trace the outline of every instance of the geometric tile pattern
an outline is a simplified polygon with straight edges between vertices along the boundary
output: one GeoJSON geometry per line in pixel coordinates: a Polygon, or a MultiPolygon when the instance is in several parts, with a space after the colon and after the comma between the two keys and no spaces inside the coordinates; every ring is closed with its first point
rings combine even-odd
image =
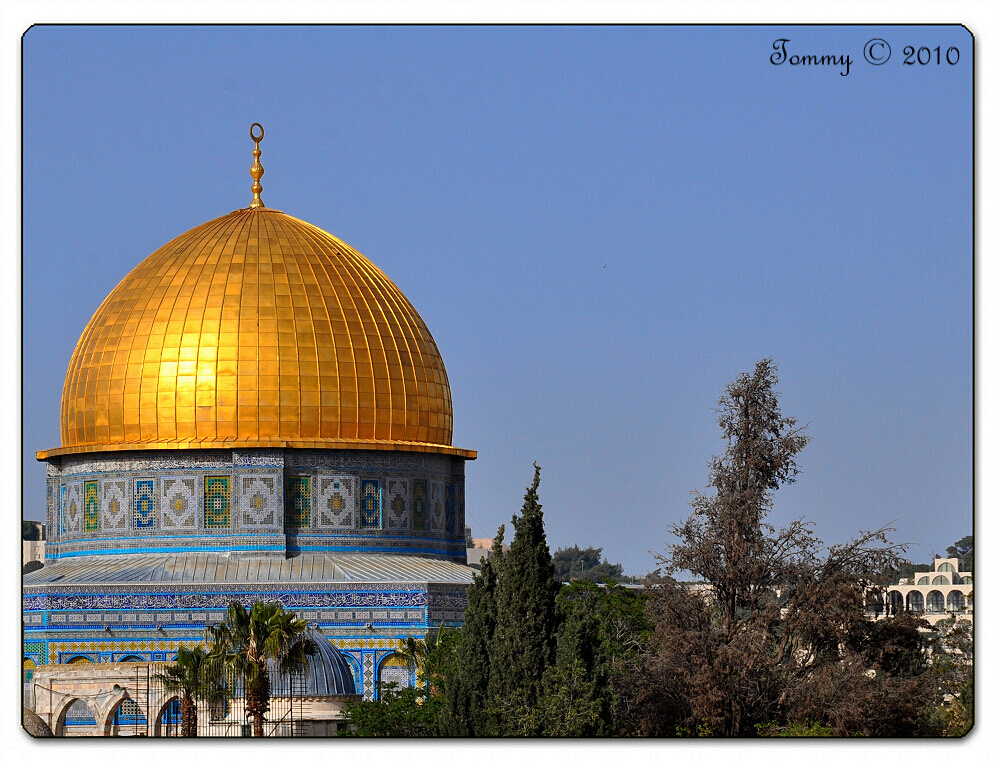
{"type": "Polygon", "coordinates": [[[206,476],[204,482],[204,510],[205,520],[204,525],[206,529],[217,528],[228,528],[230,524],[230,482],[228,476],[206,476]]]}
{"type": "Polygon", "coordinates": [[[78,698],[71,703],[65,712],[64,723],[67,726],[91,726],[96,725],[96,720],[90,707],[84,700],[78,698]]]}
{"type": "Polygon", "coordinates": [[[86,481],[84,484],[84,527],[86,532],[97,532],[99,525],[99,517],[100,507],[98,481],[86,481]]]}
{"type": "Polygon", "coordinates": [[[363,665],[364,677],[363,681],[365,699],[370,701],[374,699],[374,656],[371,652],[363,654],[363,665]]]}
{"type": "Polygon", "coordinates": [[[130,698],[126,698],[119,706],[113,719],[113,723],[120,726],[146,725],[146,718],[137,702],[130,698]]]}
{"type": "Polygon", "coordinates": [[[445,507],[446,527],[446,533],[450,535],[455,529],[455,522],[454,489],[452,484],[446,485],[445,507]]]}
{"type": "Polygon", "coordinates": [[[82,502],[82,482],[67,482],[62,489],[62,525],[66,534],[78,534],[82,528],[83,507],[82,502]]]}
{"type": "Polygon", "coordinates": [[[353,487],[355,482],[354,477],[346,476],[318,476],[317,503],[317,528],[324,529],[353,529],[356,525],[355,519],[356,511],[356,499],[353,487]]]}
{"type": "Polygon", "coordinates": [[[285,489],[285,529],[296,529],[309,528],[311,524],[311,478],[307,476],[291,476],[286,478],[285,489]]]}
{"type": "MultiPolygon", "coordinates": [[[[280,514],[279,496],[275,487],[276,478],[272,477],[239,475],[240,486],[239,495],[240,526],[277,528],[280,514]]],[[[228,477],[206,477],[206,507],[208,503],[209,482],[214,479],[226,479],[228,484],[228,477]]],[[[211,526],[206,517],[206,526],[211,526]]],[[[219,526],[228,526],[228,522],[219,526]]]]}
{"type": "Polygon", "coordinates": [[[68,660],[62,656],[76,654],[102,654],[107,656],[100,661],[110,661],[113,652],[145,653],[164,651],[169,652],[176,652],[180,646],[195,647],[202,640],[114,640],[92,641],[70,641],[50,642],[48,660],[50,664],[63,663],[68,660]]]}
{"type": "Polygon", "coordinates": [[[155,519],[154,480],[135,480],[134,512],[134,529],[141,530],[154,528],[155,519]]]}
{"type": "Polygon", "coordinates": [[[451,501],[454,518],[455,533],[461,533],[465,525],[464,502],[464,484],[463,488],[453,487],[452,492],[451,501]]]}
{"type": "Polygon", "coordinates": [[[390,478],[386,480],[386,496],[383,529],[406,529],[409,523],[408,479],[390,478]]]}
{"type": "Polygon", "coordinates": [[[361,528],[379,529],[381,525],[381,494],[380,485],[377,480],[361,480],[361,528]]]}
{"type": "Polygon", "coordinates": [[[197,492],[197,477],[161,477],[161,528],[166,529],[197,529],[199,525],[197,492]]]}
{"type": "Polygon", "coordinates": [[[445,507],[444,484],[433,480],[430,484],[431,495],[430,496],[430,517],[431,529],[438,532],[444,528],[445,518],[445,507]]]}
{"type": "Polygon", "coordinates": [[[413,479],[413,528],[419,530],[426,530],[428,527],[428,483],[426,479],[413,479]]]}
{"type": "Polygon", "coordinates": [[[344,652],[342,647],[337,646],[344,656],[346,661],[351,668],[356,687],[359,686],[363,686],[363,677],[360,663],[357,660],[353,655],[344,652]]]}
{"type": "Polygon", "coordinates": [[[128,482],[124,479],[105,479],[102,484],[101,517],[101,524],[105,529],[122,530],[129,528],[128,493],[128,482]]]}
{"type": "Polygon", "coordinates": [[[24,655],[30,657],[36,665],[47,663],[45,644],[40,642],[35,642],[33,643],[25,643],[23,649],[24,655]]]}

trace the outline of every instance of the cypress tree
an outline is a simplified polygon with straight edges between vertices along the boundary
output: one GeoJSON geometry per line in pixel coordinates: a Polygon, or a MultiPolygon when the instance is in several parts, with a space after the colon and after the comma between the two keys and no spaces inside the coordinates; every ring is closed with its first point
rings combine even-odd
{"type": "Polygon", "coordinates": [[[537,709],[543,692],[542,677],[555,660],[556,598],[559,589],[545,535],[542,510],[538,498],[540,469],[535,462],[533,480],[525,495],[521,516],[512,518],[515,534],[509,550],[504,558],[496,595],[496,626],[489,650],[490,674],[488,684],[488,706],[500,735],[538,735],[541,731],[537,709]]]}
{"type": "Polygon", "coordinates": [[[609,735],[612,729],[614,700],[610,684],[610,669],[601,636],[601,623],[598,607],[599,598],[606,594],[592,583],[578,582],[563,590],[557,602],[559,621],[556,639],[555,663],[547,669],[543,679],[544,697],[539,712],[545,735],[555,736],[588,737],[609,735]]]}
{"type": "Polygon", "coordinates": [[[497,617],[496,591],[504,559],[502,545],[505,528],[501,525],[494,541],[491,556],[483,560],[480,571],[475,577],[468,590],[467,604],[456,661],[456,668],[447,677],[445,687],[449,717],[446,722],[449,736],[486,736],[495,734],[495,726],[487,712],[487,694],[490,678],[490,645],[494,636],[497,617]]]}

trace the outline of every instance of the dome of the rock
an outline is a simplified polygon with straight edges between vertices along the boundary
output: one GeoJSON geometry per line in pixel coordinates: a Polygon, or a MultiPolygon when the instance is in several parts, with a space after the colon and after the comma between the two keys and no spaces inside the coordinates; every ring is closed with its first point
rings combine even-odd
{"type": "MultiPolygon", "coordinates": [[[[460,626],[473,571],[466,563],[465,463],[477,453],[452,447],[452,399],[445,367],[431,333],[408,299],[378,267],[332,234],[261,203],[260,137],[253,130],[252,204],[184,232],[138,263],[101,304],[83,332],[70,361],[63,390],[60,447],[36,453],[46,465],[46,538],[44,567],[23,576],[25,676],[58,665],[127,663],[103,681],[109,690],[129,674],[135,660],[167,664],[178,652],[203,642],[206,625],[222,622],[231,603],[277,602],[311,624],[321,652],[311,658],[305,695],[376,698],[379,682],[412,683],[413,671],[396,653],[409,637],[422,637],[439,625],[460,626]]],[[[66,703],[47,709],[46,723],[63,728],[66,703]]]]}

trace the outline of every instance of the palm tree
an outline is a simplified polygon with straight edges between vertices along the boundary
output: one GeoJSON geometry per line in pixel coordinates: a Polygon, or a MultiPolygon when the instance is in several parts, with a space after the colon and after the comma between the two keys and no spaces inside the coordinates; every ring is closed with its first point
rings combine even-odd
{"type": "Polygon", "coordinates": [[[441,680],[442,657],[453,648],[452,640],[457,631],[450,630],[443,625],[439,628],[431,630],[424,639],[418,640],[409,635],[404,644],[395,650],[395,654],[403,658],[414,674],[417,686],[423,686],[428,695],[436,695],[440,687],[435,683],[441,680]]]}
{"type": "Polygon", "coordinates": [[[186,737],[197,737],[197,698],[211,699],[218,693],[217,680],[213,678],[207,660],[208,654],[200,645],[190,649],[182,646],[179,650],[177,659],[166,667],[165,672],[154,675],[167,689],[181,692],[181,736],[186,737]]]}
{"type": "Polygon", "coordinates": [[[274,660],[282,674],[304,672],[308,667],[306,657],[319,651],[306,632],[307,622],[288,612],[277,602],[253,602],[249,611],[240,603],[234,602],[230,604],[224,621],[220,625],[207,627],[207,641],[212,645],[208,661],[234,679],[241,679],[243,683],[247,714],[253,717],[255,737],[263,736],[264,717],[269,709],[270,687],[268,660],[274,660]]]}
{"type": "Polygon", "coordinates": [[[404,659],[409,667],[419,680],[424,674],[429,651],[433,648],[433,642],[428,643],[428,639],[415,640],[412,636],[408,636],[405,643],[402,647],[396,649],[394,653],[404,659]]]}

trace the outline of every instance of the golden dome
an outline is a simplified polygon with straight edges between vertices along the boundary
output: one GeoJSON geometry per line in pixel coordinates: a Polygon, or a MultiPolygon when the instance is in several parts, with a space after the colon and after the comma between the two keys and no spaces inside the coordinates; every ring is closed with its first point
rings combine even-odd
{"type": "Polygon", "coordinates": [[[452,403],[445,366],[430,332],[412,305],[390,279],[361,254],[319,228],[278,211],[261,207],[236,211],[192,229],[152,253],[113,290],[87,325],[70,361],[63,392],[61,423],[62,448],[40,452],[40,458],[74,452],[145,449],[264,447],[419,450],[475,458],[475,452],[452,448],[452,403]]]}

